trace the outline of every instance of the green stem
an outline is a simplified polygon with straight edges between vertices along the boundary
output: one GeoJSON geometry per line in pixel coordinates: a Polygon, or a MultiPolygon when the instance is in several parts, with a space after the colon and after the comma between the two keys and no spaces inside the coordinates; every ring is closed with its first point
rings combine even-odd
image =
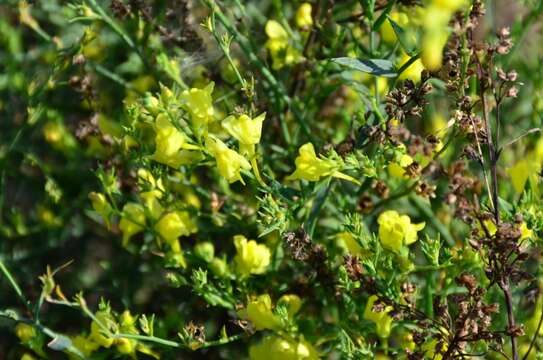
{"type": "Polygon", "coordinates": [[[30,310],[30,304],[21,290],[15,279],[7,268],[2,260],[0,260],[0,270],[5,276],[13,289],[17,295],[26,307],[30,310]]]}

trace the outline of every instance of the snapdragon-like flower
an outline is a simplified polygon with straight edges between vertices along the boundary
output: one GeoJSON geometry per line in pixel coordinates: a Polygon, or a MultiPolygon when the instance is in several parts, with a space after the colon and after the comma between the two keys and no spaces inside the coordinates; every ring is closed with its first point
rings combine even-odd
{"type": "Polygon", "coordinates": [[[416,242],[417,238],[417,232],[423,229],[426,226],[424,222],[417,224],[412,224],[408,215],[400,215],[396,210],[388,210],[380,214],[377,221],[379,225],[379,237],[383,247],[396,253],[400,253],[403,247],[416,242]]]}
{"type": "MultiPolygon", "coordinates": [[[[280,317],[273,312],[273,304],[271,298],[267,293],[254,298],[248,302],[246,309],[240,311],[240,316],[249,320],[252,322],[256,330],[262,330],[266,329],[273,330],[279,330],[281,326],[280,317]]],[[[278,300],[277,304],[286,307],[288,318],[292,318],[301,308],[301,300],[297,295],[291,294],[285,294],[278,300]]]]}
{"type": "Polygon", "coordinates": [[[269,51],[272,58],[272,68],[277,70],[283,67],[297,63],[302,57],[298,50],[289,44],[289,36],[285,29],[275,20],[270,20],[266,23],[265,30],[268,39],[265,45],[269,51]]]}
{"type": "Polygon", "coordinates": [[[296,169],[292,174],[287,177],[287,180],[292,180],[303,179],[309,181],[317,181],[322,177],[331,176],[347,180],[359,184],[359,182],[355,179],[338,171],[338,164],[332,160],[324,158],[317,157],[314,147],[312,143],[307,143],[300,147],[298,157],[295,159],[296,169]]]}
{"type": "Polygon", "coordinates": [[[238,272],[243,276],[248,276],[252,274],[262,274],[266,271],[270,263],[271,253],[267,246],[263,244],[259,244],[254,240],[247,240],[247,238],[241,235],[236,235],[234,238],[234,243],[237,253],[234,259],[234,263],[238,272]]]}
{"type": "Polygon", "coordinates": [[[307,3],[302,3],[299,7],[296,12],[295,18],[296,26],[301,29],[306,29],[310,28],[313,24],[312,11],[312,6],[311,4],[306,2],[307,3]]]}
{"type": "Polygon", "coordinates": [[[210,135],[205,143],[210,152],[215,158],[220,175],[224,177],[230,184],[238,180],[245,184],[240,173],[241,170],[247,170],[251,169],[251,164],[242,155],[231,149],[219,139],[210,135]]]}
{"type": "Polygon", "coordinates": [[[103,218],[105,223],[109,229],[111,224],[110,221],[110,217],[112,213],[112,208],[106,198],[104,194],[100,193],[92,192],[88,194],[91,201],[93,209],[103,218]]]}
{"type": "Polygon", "coordinates": [[[200,154],[197,152],[187,150],[199,150],[197,146],[188,143],[186,135],[173,126],[167,118],[165,114],[158,114],[154,127],[156,132],[155,141],[155,152],[151,158],[156,161],[174,168],[179,168],[179,166],[192,163],[200,154]]]}
{"type": "Polygon", "coordinates": [[[249,349],[249,356],[251,360],[315,360],[319,359],[319,355],[313,346],[302,337],[298,338],[299,339],[282,337],[278,335],[272,335],[264,338],[259,344],[251,346],[249,349]]]}
{"type": "Polygon", "coordinates": [[[258,166],[256,160],[256,154],[255,147],[260,141],[262,130],[262,125],[266,115],[267,114],[263,113],[254,118],[252,118],[246,115],[242,115],[238,117],[230,116],[223,121],[222,124],[223,128],[233,137],[239,142],[239,150],[240,154],[249,158],[254,172],[257,179],[261,184],[263,183],[258,170],[258,166]]]}
{"type": "Polygon", "coordinates": [[[115,320],[113,316],[109,311],[103,310],[99,310],[95,315],[96,320],[92,321],[91,326],[91,330],[88,339],[93,342],[100,345],[102,347],[109,348],[114,344],[114,339],[110,338],[103,334],[101,326],[105,326],[106,328],[111,329],[115,324],[115,320]]]}
{"type": "Polygon", "coordinates": [[[181,249],[178,238],[182,236],[187,236],[193,233],[197,232],[197,227],[186,211],[173,211],[163,215],[155,225],[154,228],[160,236],[171,248],[174,253],[181,253],[181,249]]]}
{"type": "Polygon", "coordinates": [[[222,125],[230,135],[234,137],[240,144],[240,153],[244,155],[247,154],[250,156],[254,154],[254,146],[258,144],[260,141],[262,130],[262,125],[266,115],[267,114],[263,113],[254,118],[252,118],[246,115],[242,115],[238,117],[230,116],[223,121],[222,125]]]}
{"type": "Polygon", "coordinates": [[[123,208],[121,216],[122,217],[119,223],[119,227],[123,235],[123,246],[126,246],[132,236],[144,230],[145,222],[145,213],[144,209],[140,204],[136,203],[127,203],[123,208]]]}
{"type": "MultiPolygon", "coordinates": [[[[91,340],[87,337],[82,335],[77,335],[71,339],[72,343],[74,347],[80,351],[84,356],[88,357],[101,346],[97,343],[91,340]]],[[[79,359],[79,357],[69,355],[69,359],[79,359]]]]}
{"type": "Polygon", "coordinates": [[[268,294],[264,294],[257,297],[249,302],[243,314],[242,315],[252,322],[254,326],[257,331],[267,329],[274,330],[279,329],[281,323],[279,317],[273,313],[273,307],[271,298],[268,294]]]}
{"type": "Polygon", "coordinates": [[[204,89],[193,88],[183,91],[180,98],[184,108],[190,115],[193,127],[193,129],[197,136],[201,136],[207,134],[207,125],[214,120],[215,112],[213,105],[212,93],[214,88],[214,83],[210,82],[204,89]]]}
{"type": "Polygon", "coordinates": [[[391,331],[391,327],[393,319],[388,313],[392,310],[392,306],[386,306],[381,312],[374,311],[373,307],[376,300],[378,299],[376,295],[369,296],[369,298],[364,311],[364,319],[374,322],[376,326],[376,331],[377,335],[381,338],[388,338],[391,331]]]}

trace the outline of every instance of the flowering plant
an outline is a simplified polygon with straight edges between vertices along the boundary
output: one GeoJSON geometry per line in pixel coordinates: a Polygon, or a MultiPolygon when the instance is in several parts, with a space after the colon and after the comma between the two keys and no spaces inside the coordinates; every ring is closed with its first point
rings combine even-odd
{"type": "Polygon", "coordinates": [[[543,138],[540,133],[543,87],[541,56],[543,1],[527,0],[499,5],[479,0],[348,0],[344,1],[218,0],[3,0],[0,11],[0,359],[294,359],[541,359],[543,354],[542,191],[543,138]]]}

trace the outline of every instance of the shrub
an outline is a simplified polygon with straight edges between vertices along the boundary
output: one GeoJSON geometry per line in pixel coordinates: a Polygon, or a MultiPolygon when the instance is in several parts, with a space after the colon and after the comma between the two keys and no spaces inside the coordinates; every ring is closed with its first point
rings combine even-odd
{"type": "Polygon", "coordinates": [[[543,229],[540,174],[543,157],[543,139],[540,134],[543,87],[540,44],[543,1],[519,1],[500,6],[478,0],[317,1],[59,0],[28,1],[8,0],[0,6],[0,235],[0,359],[62,358],[83,359],[135,358],[366,359],[539,359],[543,353],[543,298],[541,294],[541,234],[543,229]]]}

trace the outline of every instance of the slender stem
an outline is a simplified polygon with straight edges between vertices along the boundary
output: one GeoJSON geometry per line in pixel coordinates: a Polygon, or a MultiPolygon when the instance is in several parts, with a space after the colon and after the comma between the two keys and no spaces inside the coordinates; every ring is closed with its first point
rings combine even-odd
{"type": "MultiPolygon", "coordinates": [[[[501,288],[504,294],[506,304],[508,319],[508,324],[509,330],[513,330],[515,326],[515,319],[513,311],[512,297],[510,287],[508,282],[500,284],[500,288],[501,288]]],[[[512,360],[518,360],[518,354],[516,338],[514,334],[510,335],[511,341],[512,353],[512,360]]]]}
{"type": "Polygon", "coordinates": [[[29,301],[25,297],[16,281],[2,260],[0,260],[0,270],[5,276],[8,280],[8,281],[17,295],[26,307],[30,310],[31,310],[29,301]]]}
{"type": "Polygon", "coordinates": [[[542,311],[538,324],[538,325],[530,343],[530,345],[527,351],[523,357],[522,360],[527,360],[530,353],[534,346],[539,335],[539,333],[543,324],[543,311],[542,311]]]}
{"type": "MultiPolygon", "coordinates": [[[[497,154],[492,137],[492,135],[489,117],[485,95],[486,89],[481,80],[480,87],[480,98],[482,106],[484,124],[486,133],[486,140],[488,149],[490,165],[492,188],[492,196],[494,219],[497,227],[500,221],[499,216],[498,189],[497,172],[497,154]]],[[[478,62],[478,70],[480,79],[483,78],[483,72],[481,64],[478,62]]]]}
{"type": "Polygon", "coordinates": [[[328,196],[333,185],[333,180],[330,178],[328,183],[325,189],[321,190],[314,201],[315,202],[307,220],[306,225],[307,230],[310,237],[312,237],[317,223],[320,212],[328,196]]]}

